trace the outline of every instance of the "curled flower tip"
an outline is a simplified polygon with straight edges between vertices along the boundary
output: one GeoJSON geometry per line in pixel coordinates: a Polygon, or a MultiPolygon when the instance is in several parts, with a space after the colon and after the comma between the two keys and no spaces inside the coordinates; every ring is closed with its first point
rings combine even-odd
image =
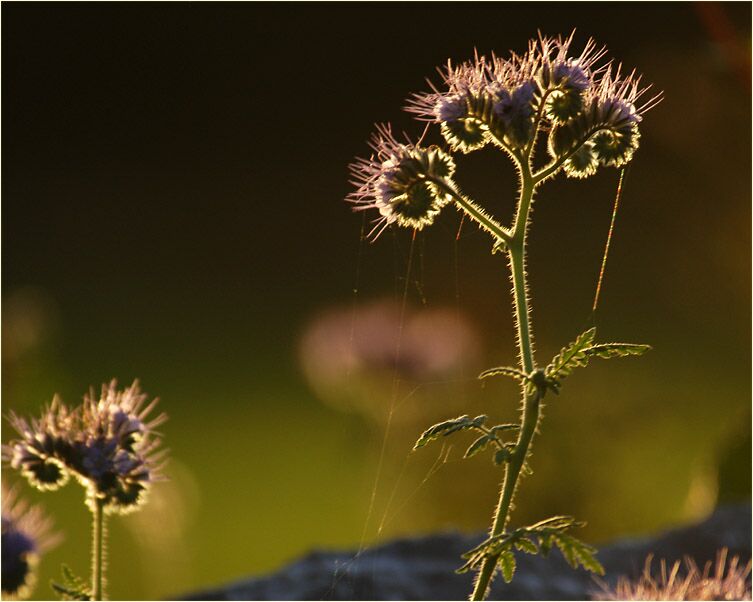
{"type": "Polygon", "coordinates": [[[530,42],[527,51],[521,55],[512,52],[507,59],[491,54],[491,60],[477,54],[473,60],[456,66],[449,62],[440,72],[443,82],[439,88],[430,83],[431,92],[412,95],[406,108],[420,119],[440,124],[442,133],[453,150],[467,153],[479,149],[491,141],[517,157],[523,150],[529,157],[538,131],[550,131],[550,154],[563,165],[567,174],[574,177],[585,177],[594,173],[598,165],[620,166],[629,161],[638,146],[638,126],[643,114],[662,100],[660,93],[639,105],[638,101],[649,88],[642,88],[635,73],[621,78],[619,66],[615,71],[610,62],[604,60],[607,50],[589,39],[579,53],[571,53],[574,32],[565,38],[540,36],[530,42]]]}
{"type": "Polygon", "coordinates": [[[40,418],[28,421],[12,413],[9,420],[20,437],[2,448],[4,459],[21,472],[33,486],[43,490],[55,489],[65,484],[71,474],[87,490],[87,505],[101,504],[108,513],[132,511],[142,502],[151,483],[161,478],[160,469],[166,452],[159,450],[161,436],[155,429],[166,420],[166,415],[162,413],[150,418],[157,400],[147,403],[147,396],[140,391],[138,382],[123,390],[118,390],[116,381],[103,386],[98,396],[92,391],[84,397],[83,405],[70,410],[56,399],[43,412],[40,418]]]}
{"type": "Polygon", "coordinates": [[[386,227],[394,223],[419,230],[432,224],[442,207],[453,199],[447,189],[452,186],[451,178],[456,167],[451,157],[435,146],[425,148],[406,140],[405,144],[396,140],[389,125],[378,125],[376,133],[371,138],[370,145],[374,152],[368,159],[359,158],[349,166],[355,191],[349,194],[345,200],[354,204],[356,211],[376,209],[380,214],[368,236],[375,241],[386,227]]]}
{"type": "Polygon", "coordinates": [[[492,104],[486,92],[488,83],[486,58],[475,53],[474,60],[457,65],[448,60],[446,67],[438,70],[447,91],[442,91],[429,81],[432,92],[414,94],[409,98],[406,110],[417,115],[418,119],[440,124],[443,135],[454,150],[466,153],[482,147],[489,141],[486,124],[491,113],[492,104]]]}
{"type": "Polygon", "coordinates": [[[1,582],[3,599],[19,599],[28,597],[36,580],[36,567],[41,555],[58,544],[61,538],[59,534],[54,532],[52,522],[38,506],[30,506],[24,501],[19,499],[17,486],[7,490],[3,483],[2,490],[2,563],[1,582]]]}
{"type": "Polygon", "coordinates": [[[41,417],[28,421],[11,411],[8,416],[11,426],[21,435],[20,439],[12,441],[3,447],[3,459],[25,476],[31,485],[40,490],[54,490],[66,484],[70,474],[65,460],[70,450],[70,433],[76,420],[75,416],[56,396],[50,404],[44,408],[41,417]]]}
{"type": "Polygon", "coordinates": [[[565,173],[571,177],[585,177],[594,173],[598,165],[620,167],[630,161],[639,146],[640,136],[639,126],[645,113],[662,101],[662,93],[657,94],[642,102],[650,88],[641,86],[641,77],[634,72],[622,77],[621,67],[609,64],[598,73],[591,86],[584,94],[582,108],[574,115],[565,120],[554,120],[549,139],[549,153],[554,159],[563,161],[565,173]]]}
{"type": "Polygon", "coordinates": [[[87,504],[93,509],[96,502],[103,503],[105,511],[109,513],[125,513],[135,510],[144,500],[151,483],[161,478],[160,468],[166,452],[158,449],[161,443],[161,436],[155,429],[167,420],[166,414],[161,413],[150,419],[149,415],[157,403],[157,398],[147,404],[147,395],[141,392],[137,381],[123,391],[118,388],[115,380],[103,385],[98,398],[92,390],[84,399],[81,416],[82,436],[78,439],[76,449],[77,476],[87,489],[87,504]]]}

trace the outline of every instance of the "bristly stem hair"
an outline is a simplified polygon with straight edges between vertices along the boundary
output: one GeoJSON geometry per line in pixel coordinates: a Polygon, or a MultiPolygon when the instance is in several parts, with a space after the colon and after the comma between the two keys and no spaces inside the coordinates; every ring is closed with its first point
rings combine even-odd
{"type": "Polygon", "coordinates": [[[534,435],[539,427],[541,402],[548,390],[558,394],[563,380],[577,367],[584,367],[593,356],[604,359],[643,354],[650,346],[630,343],[595,343],[595,328],[584,331],[544,367],[536,365],[526,272],[527,236],[535,193],[544,182],[561,173],[573,178],[585,179],[604,167],[625,167],[639,147],[642,116],[661,100],[661,93],[639,104],[649,87],[642,87],[634,71],[626,76],[610,62],[600,64],[606,52],[589,39],[579,56],[570,56],[573,37],[541,38],[531,41],[527,53],[506,59],[476,55],[473,60],[454,67],[450,62],[442,72],[444,89],[432,86],[432,92],[412,95],[407,108],[422,120],[438,125],[448,149],[397,140],[389,125],[380,125],[371,141],[373,154],[350,165],[356,190],[347,197],[356,210],[377,210],[379,215],[370,234],[375,239],[392,224],[418,230],[431,225],[445,206],[453,205],[492,237],[492,252],[505,251],[510,271],[519,367],[501,366],[483,371],[479,378],[503,375],[519,380],[523,394],[520,424],[486,425],[487,416],[461,416],[433,425],[422,434],[414,448],[459,431],[473,431],[478,437],[465,452],[467,458],[488,449],[493,450],[493,462],[505,471],[488,538],[462,556],[466,561],[458,572],[477,572],[471,600],[484,600],[497,570],[508,583],[516,569],[515,552],[546,554],[555,545],[572,566],[603,574],[595,549],[572,536],[571,530],[584,524],[568,516],[557,516],[510,530],[508,526],[513,500],[521,475],[532,472],[528,463],[534,435]],[[498,147],[514,162],[521,186],[511,227],[500,224],[484,207],[462,193],[453,178],[456,168],[452,153],[469,153],[488,145],[498,147]],[[534,166],[535,149],[540,136],[545,136],[549,159],[542,165],[534,166]],[[514,441],[504,439],[510,433],[518,433],[514,441]]]}

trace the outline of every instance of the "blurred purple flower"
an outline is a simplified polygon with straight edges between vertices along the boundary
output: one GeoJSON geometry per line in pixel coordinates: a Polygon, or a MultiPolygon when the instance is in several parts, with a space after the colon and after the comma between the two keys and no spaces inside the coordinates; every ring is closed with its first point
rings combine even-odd
{"type": "Polygon", "coordinates": [[[300,347],[300,356],[303,368],[309,382],[322,399],[340,407],[380,417],[384,413],[386,397],[391,394],[395,379],[416,385],[459,378],[463,370],[474,364],[479,352],[478,336],[471,324],[453,308],[423,309],[419,311],[406,310],[401,321],[401,308],[396,302],[376,301],[358,308],[357,312],[345,309],[330,310],[314,320],[303,335],[300,347]]]}
{"type": "Polygon", "coordinates": [[[158,451],[160,436],[154,429],[166,420],[166,414],[160,414],[151,420],[147,418],[158,400],[146,404],[147,396],[140,391],[138,382],[123,390],[118,390],[116,380],[103,386],[98,397],[92,389],[85,397],[82,405],[72,410],[55,398],[38,419],[27,420],[11,412],[9,417],[11,424],[21,437],[3,447],[3,455],[13,468],[20,470],[33,486],[41,490],[58,488],[67,482],[69,475],[73,475],[87,490],[87,505],[92,508],[96,500],[102,501],[107,512],[127,512],[136,508],[143,498],[149,484],[160,478],[160,463],[166,452],[158,451]]]}
{"type": "Polygon", "coordinates": [[[36,579],[35,570],[41,556],[59,543],[61,536],[53,531],[53,523],[38,506],[30,506],[24,501],[19,499],[17,487],[7,489],[3,483],[2,490],[2,535],[1,550],[2,561],[1,582],[3,599],[15,599],[28,597],[36,579]]]}

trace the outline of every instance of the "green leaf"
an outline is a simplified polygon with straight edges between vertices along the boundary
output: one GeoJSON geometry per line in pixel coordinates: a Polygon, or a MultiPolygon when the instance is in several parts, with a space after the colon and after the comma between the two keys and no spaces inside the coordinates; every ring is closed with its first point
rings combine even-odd
{"type": "Polygon", "coordinates": [[[595,327],[586,331],[577,337],[575,341],[562,349],[558,355],[554,357],[552,361],[545,370],[546,376],[550,378],[562,378],[570,374],[574,368],[587,365],[588,361],[588,355],[583,351],[590,346],[594,339],[596,332],[595,327]]]}
{"type": "Polygon", "coordinates": [[[502,448],[495,452],[494,458],[494,462],[496,465],[500,465],[510,460],[511,455],[510,450],[506,448],[502,448]]]}
{"type": "Polygon", "coordinates": [[[478,453],[485,450],[488,446],[495,438],[493,435],[483,435],[472,443],[466,451],[463,457],[468,458],[472,457],[478,453]]]}
{"type": "Polygon", "coordinates": [[[491,428],[492,433],[496,434],[502,432],[511,431],[521,429],[519,424],[508,423],[506,424],[497,425],[491,428]]]}
{"type": "Polygon", "coordinates": [[[531,554],[538,554],[538,548],[534,542],[530,539],[526,537],[520,537],[514,541],[514,545],[517,549],[525,552],[531,554]]]}
{"type": "Polygon", "coordinates": [[[543,557],[547,557],[551,549],[552,545],[552,538],[551,534],[547,533],[543,533],[538,536],[540,553],[543,557]]]}
{"type": "Polygon", "coordinates": [[[575,520],[573,517],[564,515],[559,515],[545,519],[526,528],[530,532],[540,532],[545,529],[556,530],[563,530],[578,526],[583,526],[584,523],[575,520]]]}
{"type": "Polygon", "coordinates": [[[76,576],[73,572],[67,565],[63,564],[61,568],[64,585],[51,581],[51,588],[64,600],[91,600],[91,591],[89,587],[83,580],[76,576]]]}
{"type": "Polygon", "coordinates": [[[516,567],[516,563],[514,554],[511,550],[506,550],[500,554],[498,561],[499,569],[500,567],[505,583],[511,583],[516,567]]]}
{"type": "Polygon", "coordinates": [[[554,542],[561,551],[563,555],[572,567],[576,569],[579,564],[589,571],[600,575],[604,575],[604,571],[603,567],[595,557],[597,550],[591,546],[566,533],[558,532],[553,535],[554,542]]]}
{"type": "Polygon", "coordinates": [[[481,379],[499,375],[509,376],[523,382],[528,381],[528,376],[522,371],[514,367],[500,366],[501,367],[496,367],[485,370],[479,374],[478,378],[481,379]]]}
{"type": "Polygon", "coordinates": [[[636,356],[641,355],[652,349],[650,345],[640,344],[618,343],[596,344],[583,350],[589,356],[598,357],[604,359],[610,359],[616,357],[636,356]]]}
{"type": "Polygon", "coordinates": [[[472,419],[467,415],[456,418],[452,419],[434,425],[425,431],[418,440],[414,446],[414,450],[419,448],[436,439],[442,436],[446,436],[457,431],[472,428],[480,428],[488,416],[482,415],[472,419]]]}

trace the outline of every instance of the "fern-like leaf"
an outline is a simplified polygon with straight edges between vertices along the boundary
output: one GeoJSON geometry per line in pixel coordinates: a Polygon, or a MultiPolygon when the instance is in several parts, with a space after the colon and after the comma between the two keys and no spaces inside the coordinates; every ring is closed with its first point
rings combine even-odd
{"type": "Polygon", "coordinates": [[[584,351],[589,357],[593,356],[603,359],[610,359],[616,357],[621,357],[642,355],[651,349],[651,345],[641,344],[619,343],[608,343],[606,344],[599,344],[588,347],[584,351]]]}
{"type": "Polygon", "coordinates": [[[594,339],[596,332],[595,327],[586,331],[577,337],[575,341],[562,349],[558,355],[554,357],[552,361],[545,370],[546,376],[550,378],[562,378],[570,374],[574,368],[587,365],[588,357],[584,352],[586,348],[590,347],[594,339]]]}
{"type": "Polygon", "coordinates": [[[513,552],[509,550],[505,550],[500,555],[498,561],[498,565],[502,573],[503,578],[506,583],[511,583],[516,567],[516,560],[513,552]]]}
{"type": "Polygon", "coordinates": [[[560,550],[567,561],[574,569],[580,565],[592,572],[599,575],[604,575],[604,568],[595,557],[597,550],[591,546],[566,533],[561,532],[553,533],[553,538],[554,542],[560,550]]]}
{"type": "Polygon", "coordinates": [[[436,424],[425,431],[420,437],[414,446],[414,450],[419,448],[440,437],[448,435],[461,430],[476,428],[480,428],[488,416],[482,415],[472,419],[467,415],[459,417],[436,424]]]}
{"type": "Polygon", "coordinates": [[[549,533],[538,533],[539,548],[541,555],[546,558],[551,550],[552,544],[552,535],[549,533]]]}
{"type": "Polygon", "coordinates": [[[67,565],[63,564],[61,567],[63,585],[52,581],[51,584],[52,589],[60,596],[62,600],[70,600],[87,601],[92,599],[91,591],[88,585],[74,573],[67,565]]]}
{"type": "Polygon", "coordinates": [[[474,441],[469,447],[466,451],[463,457],[468,458],[472,457],[486,449],[490,443],[496,439],[493,435],[489,434],[487,435],[483,435],[474,441]]]}
{"type": "Polygon", "coordinates": [[[495,434],[508,431],[519,430],[520,428],[520,424],[507,423],[498,425],[491,428],[491,432],[495,434]]]}
{"type": "Polygon", "coordinates": [[[523,382],[528,381],[528,376],[522,371],[514,367],[500,366],[485,370],[479,374],[478,378],[483,379],[494,376],[502,375],[505,376],[509,376],[523,382]]]}
{"type": "Polygon", "coordinates": [[[514,545],[516,549],[523,551],[530,554],[537,554],[539,550],[536,544],[530,539],[526,537],[519,537],[514,541],[514,545]]]}

